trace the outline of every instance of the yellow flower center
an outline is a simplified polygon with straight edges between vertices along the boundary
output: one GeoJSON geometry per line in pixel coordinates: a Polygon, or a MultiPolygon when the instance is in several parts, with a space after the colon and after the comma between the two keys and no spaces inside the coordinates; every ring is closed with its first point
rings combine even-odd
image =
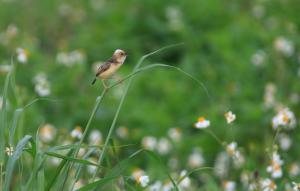
{"type": "Polygon", "coordinates": [[[199,117],[198,120],[198,122],[204,122],[205,120],[205,118],[203,117],[199,117]]]}

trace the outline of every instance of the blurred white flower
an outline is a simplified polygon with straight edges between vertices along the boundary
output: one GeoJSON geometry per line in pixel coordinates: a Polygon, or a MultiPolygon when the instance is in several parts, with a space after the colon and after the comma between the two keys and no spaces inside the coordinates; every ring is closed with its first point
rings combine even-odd
{"type": "Polygon", "coordinates": [[[236,183],[233,181],[223,181],[222,185],[224,190],[225,191],[235,191],[236,187],[236,183]]]}
{"type": "Polygon", "coordinates": [[[143,175],[138,178],[138,182],[142,187],[146,187],[149,183],[150,182],[149,177],[150,176],[144,175],[143,175]]]}
{"type": "Polygon", "coordinates": [[[84,180],[82,179],[78,179],[80,180],[76,181],[74,187],[72,191],[75,191],[79,189],[84,186],[84,180]]]}
{"type": "Polygon", "coordinates": [[[102,135],[100,131],[98,130],[92,130],[89,135],[88,141],[89,139],[89,144],[94,145],[98,145],[102,143],[102,135]]]}
{"type": "Polygon", "coordinates": [[[0,33],[0,43],[4,45],[9,45],[9,44],[13,38],[15,38],[17,35],[19,30],[15,24],[10,24],[5,31],[0,33]]]}
{"type": "Polygon", "coordinates": [[[265,62],[266,57],[266,53],[262,50],[259,50],[253,54],[251,58],[251,60],[252,64],[256,66],[260,66],[263,65],[264,61],[265,62]]]}
{"type": "Polygon", "coordinates": [[[168,21],[168,24],[171,30],[175,31],[179,31],[183,26],[182,18],[182,14],[180,10],[176,7],[174,6],[170,6],[166,8],[166,17],[168,21]]]}
{"type": "Polygon", "coordinates": [[[231,142],[231,143],[227,145],[226,150],[229,156],[233,156],[236,155],[237,149],[237,143],[235,142],[231,142]]]}
{"type": "Polygon", "coordinates": [[[116,134],[121,138],[124,139],[128,137],[128,128],[126,127],[120,126],[122,127],[120,127],[116,130],[116,134]]]}
{"type": "Polygon", "coordinates": [[[0,67],[0,73],[5,73],[3,74],[9,73],[12,69],[12,65],[6,64],[1,64],[0,67]]]}
{"type": "Polygon", "coordinates": [[[295,163],[291,163],[288,169],[289,175],[289,176],[293,178],[297,177],[300,173],[300,167],[298,163],[294,162],[295,163]]]}
{"type": "Polygon", "coordinates": [[[157,145],[157,139],[155,137],[151,136],[147,136],[142,139],[142,144],[143,148],[144,148],[148,150],[152,150],[152,151],[156,149],[157,145]]]}
{"type": "Polygon", "coordinates": [[[261,186],[263,191],[275,191],[277,188],[277,186],[271,179],[267,178],[261,181],[261,186]]]}
{"type": "Polygon", "coordinates": [[[11,146],[8,147],[7,148],[6,146],[5,151],[8,156],[12,156],[14,152],[14,148],[11,146]]]}
{"type": "Polygon", "coordinates": [[[49,124],[45,124],[44,126],[40,128],[39,133],[39,137],[42,142],[47,143],[48,143],[54,140],[56,135],[57,130],[56,129],[53,125],[49,124]]]}
{"type": "Polygon", "coordinates": [[[135,168],[132,172],[131,176],[133,180],[137,181],[138,183],[139,178],[144,175],[145,175],[145,171],[143,171],[143,170],[139,168],[135,168]]]}
{"type": "Polygon", "coordinates": [[[75,51],[67,52],[61,52],[57,54],[56,59],[57,62],[68,67],[71,67],[75,65],[76,64],[83,64],[85,61],[85,55],[82,51],[78,50],[73,50],[75,51]]]}
{"type": "Polygon", "coordinates": [[[158,153],[159,153],[163,155],[168,154],[171,149],[172,146],[170,142],[167,138],[160,138],[157,145],[157,149],[158,153]]]}
{"type": "Polygon", "coordinates": [[[299,191],[300,189],[300,183],[292,182],[293,186],[293,191],[299,191]]]}
{"type": "Polygon", "coordinates": [[[86,151],[86,149],[81,147],[78,152],[78,156],[81,157],[83,157],[85,155],[86,151]]]}
{"type": "Polygon", "coordinates": [[[199,129],[203,129],[208,127],[209,125],[210,127],[210,121],[205,119],[204,117],[199,117],[197,123],[195,123],[195,127],[199,129]]]}
{"type": "Polygon", "coordinates": [[[62,160],[62,159],[55,157],[50,157],[49,161],[50,159],[50,164],[54,166],[58,166],[62,160]]]}
{"type": "Polygon", "coordinates": [[[149,191],[161,191],[162,189],[162,183],[160,181],[156,181],[155,183],[149,186],[149,191]]]}
{"type": "Polygon", "coordinates": [[[271,177],[274,178],[278,178],[282,177],[282,170],[281,166],[283,165],[283,161],[280,158],[279,154],[277,152],[273,152],[271,162],[270,160],[270,165],[266,169],[268,173],[271,173],[271,177]]]}
{"type": "Polygon", "coordinates": [[[21,63],[23,63],[23,64],[27,62],[29,53],[28,50],[24,49],[19,47],[19,48],[16,49],[17,56],[17,60],[21,63]]]}
{"type": "Polygon", "coordinates": [[[275,94],[277,89],[276,88],[275,84],[271,83],[269,83],[265,86],[264,99],[264,105],[268,110],[268,108],[272,108],[275,104],[275,94]]]}
{"type": "Polygon", "coordinates": [[[294,128],[296,125],[296,119],[294,113],[288,108],[283,108],[285,109],[280,109],[277,114],[273,117],[272,122],[273,129],[277,129],[279,126],[283,126],[289,128],[294,128]]]}
{"type": "Polygon", "coordinates": [[[180,180],[182,181],[179,183],[179,187],[183,189],[187,189],[191,187],[191,180],[187,175],[187,170],[182,170],[184,171],[181,171],[179,179],[180,180]]]}
{"type": "MultiPolygon", "coordinates": [[[[93,165],[87,165],[87,172],[92,175],[96,173],[97,169],[97,166],[93,165]]],[[[89,161],[95,164],[97,164],[97,159],[95,158],[90,158],[89,161]]]]}
{"type": "Polygon", "coordinates": [[[168,181],[164,183],[162,189],[162,191],[172,191],[173,189],[173,185],[171,181],[168,181]]]}
{"type": "Polygon", "coordinates": [[[171,139],[172,140],[176,141],[180,141],[180,140],[182,136],[181,130],[178,128],[170,128],[168,131],[168,135],[171,139]]]}
{"type": "Polygon", "coordinates": [[[83,134],[82,132],[82,128],[80,126],[76,126],[71,132],[71,137],[75,139],[81,139],[83,134]]]}
{"type": "Polygon", "coordinates": [[[224,115],[226,119],[228,124],[233,122],[236,118],[236,116],[233,112],[232,114],[232,111],[228,111],[228,112],[224,114],[224,115]]]}
{"type": "Polygon", "coordinates": [[[252,15],[256,18],[258,19],[263,17],[265,14],[265,7],[263,5],[255,4],[252,8],[252,15]]]}
{"type": "Polygon", "coordinates": [[[286,38],[281,36],[280,36],[276,38],[274,42],[274,47],[276,50],[284,55],[289,57],[290,56],[294,53],[294,46],[292,42],[286,38]]]}
{"type": "Polygon", "coordinates": [[[50,84],[47,79],[46,75],[44,73],[40,73],[38,74],[34,77],[33,81],[35,85],[35,90],[38,95],[43,97],[46,96],[50,95],[51,91],[50,88],[50,84]]]}
{"type": "Polygon", "coordinates": [[[197,168],[203,166],[205,161],[203,156],[201,150],[196,148],[197,149],[193,149],[193,152],[189,155],[188,160],[188,166],[192,168],[192,169],[197,168]]]}
{"type": "Polygon", "coordinates": [[[227,176],[228,175],[229,165],[229,158],[226,152],[221,152],[217,155],[214,165],[214,174],[218,177],[223,178],[227,176]]]}
{"type": "Polygon", "coordinates": [[[281,133],[280,133],[278,137],[279,145],[282,150],[287,151],[290,147],[292,144],[292,140],[287,134],[281,133]]]}

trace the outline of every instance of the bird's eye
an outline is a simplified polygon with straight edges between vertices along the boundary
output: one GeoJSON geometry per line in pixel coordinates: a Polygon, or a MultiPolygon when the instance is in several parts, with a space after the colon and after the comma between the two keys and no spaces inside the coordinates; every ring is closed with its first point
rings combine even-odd
{"type": "Polygon", "coordinates": [[[124,53],[123,52],[120,53],[123,57],[124,53]]]}

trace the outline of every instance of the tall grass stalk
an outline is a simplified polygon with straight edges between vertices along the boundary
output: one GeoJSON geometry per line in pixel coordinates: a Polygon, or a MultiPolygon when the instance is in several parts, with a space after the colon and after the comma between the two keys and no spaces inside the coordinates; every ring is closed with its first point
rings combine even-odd
{"type": "MultiPolygon", "coordinates": [[[[115,128],[115,125],[122,107],[125,99],[127,95],[129,89],[132,83],[134,74],[138,71],[139,67],[140,67],[144,60],[150,56],[169,48],[172,48],[178,46],[183,45],[183,43],[178,43],[180,44],[169,45],[150,53],[143,56],[140,59],[136,65],[133,70],[133,75],[129,77],[129,81],[124,92],[116,112],[112,123],[105,141],[104,146],[100,155],[98,162],[99,166],[101,164],[106,153],[107,148],[109,143],[109,141],[115,128]]],[[[98,167],[95,173],[94,172],[93,178],[92,180],[94,181],[100,169],[98,167]]]]}

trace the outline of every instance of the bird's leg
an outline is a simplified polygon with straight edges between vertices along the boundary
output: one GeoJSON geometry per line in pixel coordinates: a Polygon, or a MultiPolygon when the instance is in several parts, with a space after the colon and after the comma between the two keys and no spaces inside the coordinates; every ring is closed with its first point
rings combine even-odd
{"type": "Polygon", "coordinates": [[[109,87],[106,85],[105,80],[103,80],[102,79],[102,83],[106,91],[109,87]]]}

